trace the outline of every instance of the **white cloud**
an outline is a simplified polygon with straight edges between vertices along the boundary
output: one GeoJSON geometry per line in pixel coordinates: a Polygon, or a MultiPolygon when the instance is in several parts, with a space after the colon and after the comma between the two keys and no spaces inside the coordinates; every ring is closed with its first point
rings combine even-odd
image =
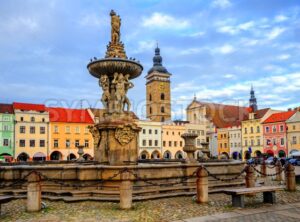
{"type": "Polygon", "coordinates": [[[138,43],[138,47],[131,52],[133,53],[140,53],[146,51],[153,50],[156,46],[156,41],[154,40],[146,40],[142,41],[139,41],[138,43]]]}
{"type": "MultiPolygon", "coordinates": [[[[92,14],[88,13],[90,14],[86,14],[81,17],[79,21],[78,21],[81,26],[87,26],[91,27],[89,26],[101,27],[103,22],[104,25],[104,21],[102,21],[102,20],[99,16],[95,14],[92,14]]],[[[108,21],[105,21],[105,24],[109,24],[108,21]]]]}
{"type": "Polygon", "coordinates": [[[267,38],[268,40],[272,40],[276,38],[282,34],[285,30],[285,28],[276,27],[272,29],[270,33],[267,33],[267,38]]]}
{"type": "Polygon", "coordinates": [[[194,38],[199,37],[206,35],[205,34],[205,32],[201,31],[199,32],[192,33],[186,36],[192,37],[196,37],[194,38]]]}
{"type": "Polygon", "coordinates": [[[226,44],[220,47],[215,49],[215,52],[223,54],[229,54],[234,52],[235,50],[235,49],[232,45],[226,44]]]}
{"type": "Polygon", "coordinates": [[[277,15],[274,20],[276,22],[282,22],[288,20],[288,17],[287,17],[283,15],[277,15]]]}
{"type": "Polygon", "coordinates": [[[225,73],[224,78],[231,79],[235,77],[235,75],[231,74],[226,74],[225,73]]]}
{"type": "Polygon", "coordinates": [[[223,33],[227,33],[233,35],[237,34],[239,31],[238,29],[232,26],[221,26],[223,27],[219,27],[218,30],[219,32],[223,33]]]}
{"type": "Polygon", "coordinates": [[[243,23],[238,25],[238,28],[242,30],[248,30],[254,26],[254,22],[252,21],[248,21],[250,22],[243,23]]]}
{"type": "Polygon", "coordinates": [[[290,58],[291,56],[288,54],[284,54],[280,55],[276,58],[279,60],[286,60],[290,58]]]}
{"type": "Polygon", "coordinates": [[[189,27],[190,24],[188,20],[182,19],[178,19],[169,15],[156,12],[149,17],[145,18],[144,17],[142,24],[144,27],[153,28],[158,28],[177,29],[183,29],[189,27]]]}
{"type": "Polygon", "coordinates": [[[229,7],[233,4],[229,1],[231,0],[214,0],[212,3],[212,7],[224,9],[229,7]]]}
{"type": "Polygon", "coordinates": [[[12,32],[26,32],[30,31],[31,32],[36,31],[39,29],[39,25],[38,21],[34,18],[30,17],[15,17],[5,22],[3,21],[1,22],[0,27],[2,30],[6,30],[12,32]]]}
{"type": "Polygon", "coordinates": [[[204,50],[204,48],[190,48],[182,50],[178,53],[181,55],[187,55],[196,54],[204,50]]]}

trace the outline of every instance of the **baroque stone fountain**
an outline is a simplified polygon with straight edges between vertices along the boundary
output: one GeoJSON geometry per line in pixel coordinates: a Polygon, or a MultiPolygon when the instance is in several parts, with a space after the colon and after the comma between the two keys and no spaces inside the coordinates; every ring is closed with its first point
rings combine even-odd
{"type": "Polygon", "coordinates": [[[111,40],[107,46],[105,58],[92,61],[87,65],[90,74],[98,79],[99,85],[103,91],[101,101],[105,110],[104,116],[104,120],[90,128],[90,130],[94,138],[95,151],[94,156],[95,161],[97,161],[103,164],[116,165],[124,165],[137,164],[138,156],[138,140],[137,140],[140,129],[134,122],[129,112],[131,105],[130,101],[127,95],[128,90],[134,86],[130,80],[139,76],[142,72],[143,68],[140,63],[132,59],[128,59],[125,52],[124,45],[121,41],[120,36],[121,18],[112,9],[110,13],[111,19],[111,40]]]}

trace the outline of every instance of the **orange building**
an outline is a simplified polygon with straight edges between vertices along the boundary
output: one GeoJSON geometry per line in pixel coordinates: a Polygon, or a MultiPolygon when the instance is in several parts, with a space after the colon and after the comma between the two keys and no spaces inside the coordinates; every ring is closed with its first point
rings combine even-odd
{"type": "Polygon", "coordinates": [[[87,159],[93,158],[94,154],[93,137],[89,131],[88,126],[93,125],[94,122],[88,111],[84,109],[78,109],[56,108],[48,108],[50,118],[49,131],[50,160],[70,160],[78,158],[78,151],[77,147],[80,145],[84,145],[84,157],[87,159]]]}
{"type": "Polygon", "coordinates": [[[220,128],[217,130],[218,148],[218,152],[219,156],[221,155],[225,155],[228,160],[229,158],[230,149],[229,142],[229,135],[228,128],[220,128]]]}

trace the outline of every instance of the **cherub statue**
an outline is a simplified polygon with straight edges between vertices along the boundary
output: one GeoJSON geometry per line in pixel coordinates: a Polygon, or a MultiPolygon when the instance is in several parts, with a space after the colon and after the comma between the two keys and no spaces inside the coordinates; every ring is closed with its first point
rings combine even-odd
{"type": "Polygon", "coordinates": [[[107,75],[101,75],[100,79],[99,80],[99,84],[102,88],[103,92],[102,96],[101,101],[105,109],[108,109],[108,106],[110,98],[110,93],[109,89],[110,85],[109,83],[109,79],[107,75]]]}
{"type": "Polygon", "coordinates": [[[125,83],[126,81],[122,73],[115,73],[114,76],[114,78],[112,82],[115,86],[115,96],[116,100],[115,101],[115,105],[117,112],[122,113],[123,111],[123,105],[126,94],[125,89],[125,83]]]}

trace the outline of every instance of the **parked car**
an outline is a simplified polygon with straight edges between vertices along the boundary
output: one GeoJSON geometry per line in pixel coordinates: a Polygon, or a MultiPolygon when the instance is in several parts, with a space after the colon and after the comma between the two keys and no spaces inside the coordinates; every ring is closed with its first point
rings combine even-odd
{"type": "Polygon", "coordinates": [[[293,165],[297,165],[297,162],[298,160],[294,158],[290,158],[292,159],[289,159],[289,163],[293,165]]]}
{"type": "Polygon", "coordinates": [[[297,160],[297,166],[300,166],[300,160],[297,160]]]}
{"type": "Polygon", "coordinates": [[[266,161],[265,162],[266,164],[270,164],[268,165],[274,164],[274,157],[268,157],[266,161]]]}

